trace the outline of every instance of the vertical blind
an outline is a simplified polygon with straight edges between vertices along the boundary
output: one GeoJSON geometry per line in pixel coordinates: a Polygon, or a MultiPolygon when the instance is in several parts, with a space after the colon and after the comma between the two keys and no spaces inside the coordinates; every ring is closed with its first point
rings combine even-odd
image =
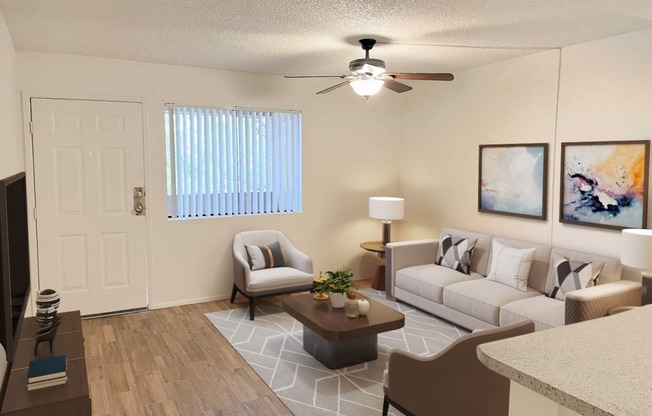
{"type": "Polygon", "coordinates": [[[274,213],[301,212],[301,180],[301,113],[223,108],[198,108],[167,105],[165,111],[167,144],[168,216],[172,218],[184,218],[274,213]]]}

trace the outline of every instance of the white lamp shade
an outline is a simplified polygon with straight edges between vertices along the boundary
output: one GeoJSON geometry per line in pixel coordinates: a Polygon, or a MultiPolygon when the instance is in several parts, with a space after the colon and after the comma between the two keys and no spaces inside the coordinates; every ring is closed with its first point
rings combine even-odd
{"type": "Polygon", "coordinates": [[[622,231],[621,250],[621,263],[626,266],[646,270],[652,270],[652,230],[646,229],[626,229],[622,231]]]}
{"type": "Polygon", "coordinates": [[[404,218],[404,198],[388,197],[371,197],[369,200],[369,217],[382,220],[399,220],[404,218]]]}
{"type": "Polygon", "coordinates": [[[384,84],[384,80],[370,78],[368,79],[363,79],[352,81],[349,85],[353,88],[354,92],[358,95],[367,97],[372,96],[378,93],[384,84]]]}

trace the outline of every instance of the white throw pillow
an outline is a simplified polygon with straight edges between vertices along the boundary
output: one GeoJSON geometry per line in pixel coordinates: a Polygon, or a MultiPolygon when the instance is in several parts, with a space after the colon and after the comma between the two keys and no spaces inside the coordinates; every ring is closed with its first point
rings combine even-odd
{"type": "Polygon", "coordinates": [[[492,261],[490,271],[486,279],[495,281],[517,289],[526,292],[529,273],[536,248],[518,249],[506,246],[494,240],[492,244],[492,261]]]}

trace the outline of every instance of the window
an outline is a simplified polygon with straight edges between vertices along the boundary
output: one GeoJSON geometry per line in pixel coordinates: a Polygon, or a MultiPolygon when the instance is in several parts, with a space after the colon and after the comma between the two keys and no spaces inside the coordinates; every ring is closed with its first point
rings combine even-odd
{"type": "Polygon", "coordinates": [[[166,105],[165,112],[167,147],[167,172],[168,216],[172,218],[187,218],[294,212],[301,212],[301,112],[253,110],[227,108],[201,108],[166,105]]]}

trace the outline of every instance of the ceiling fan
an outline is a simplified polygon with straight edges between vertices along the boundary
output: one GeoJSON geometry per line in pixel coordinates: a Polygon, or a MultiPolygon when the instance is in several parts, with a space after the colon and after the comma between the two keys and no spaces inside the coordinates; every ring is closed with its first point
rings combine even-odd
{"type": "Polygon", "coordinates": [[[351,85],[356,94],[367,97],[374,95],[379,92],[383,86],[395,92],[400,93],[407,92],[413,88],[395,80],[418,80],[451,81],[455,78],[451,73],[406,73],[386,72],[385,61],[369,57],[369,52],[376,43],[375,39],[368,38],[359,40],[362,48],[365,52],[365,58],[352,60],[349,64],[350,75],[317,75],[295,76],[285,76],[285,78],[338,78],[346,80],[316,93],[319,94],[324,94],[346,85],[351,85]]]}

